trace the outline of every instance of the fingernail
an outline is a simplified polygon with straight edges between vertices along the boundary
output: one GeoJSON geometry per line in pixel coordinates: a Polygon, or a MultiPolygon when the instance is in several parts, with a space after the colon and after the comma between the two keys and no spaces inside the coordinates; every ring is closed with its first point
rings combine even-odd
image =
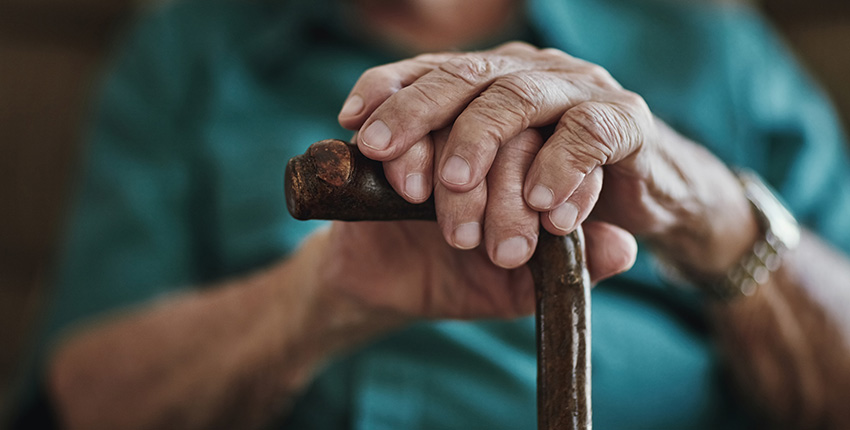
{"type": "Polygon", "coordinates": [[[453,241],[455,246],[462,249],[470,249],[476,247],[480,242],[480,224],[476,222],[471,222],[462,224],[456,227],[453,233],[453,241]]]}
{"type": "Polygon", "coordinates": [[[382,150],[388,147],[392,136],[391,132],[387,125],[382,120],[377,120],[370,125],[360,136],[360,140],[364,145],[377,150],[382,150]]]}
{"type": "Polygon", "coordinates": [[[554,194],[552,190],[545,186],[539,184],[534,186],[528,197],[528,202],[530,206],[539,209],[549,209],[552,205],[554,201],[554,194]]]}
{"type": "Polygon", "coordinates": [[[553,225],[562,230],[569,232],[574,229],[577,219],[579,210],[577,206],[570,202],[566,202],[550,212],[549,218],[553,225]]]}
{"type": "Polygon", "coordinates": [[[461,157],[453,154],[446,162],[442,171],[442,177],[446,182],[457,185],[464,185],[470,181],[471,173],[470,167],[467,161],[461,157]]]}
{"type": "Polygon", "coordinates": [[[358,95],[353,95],[345,101],[344,105],[343,105],[339,114],[341,116],[351,116],[356,115],[361,112],[364,106],[364,102],[362,98],[358,95]]]}
{"type": "Polygon", "coordinates": [[[415,201],[424,200],[427,196],[426,184],[424,175],[422,174],[415,173],[407,176],[405,180],[405,185],[404,192],[406,196],[415,201]]]}
{"type": "Polygon", "coordinates": [[[496,262],[501,266],[509,268],[519,266],[528,255],[529,251],[529,246],[528,241],[525,237],[517,236],[502,241],[496,248],[495,257],[496,262]]]}

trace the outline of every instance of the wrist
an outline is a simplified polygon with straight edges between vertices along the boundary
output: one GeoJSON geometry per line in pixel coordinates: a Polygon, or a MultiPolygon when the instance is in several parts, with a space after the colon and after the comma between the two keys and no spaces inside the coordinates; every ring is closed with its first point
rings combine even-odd
{"type": "Polygon", "coordinates": [[[649,239],[663,258],[688,273],[694,273],[709,277],[723,276],[749,252],[763,232],[740,181],[735,174],[705,148],[687,140],[679,138],[679,142],[686,147],[677,148],[680,157],[671,158],[680,164],[673,169],[682,185],[669,210],[672,219],[667,228],[649,239]],[[680,154],[691,154],[690,158],[680,154]]]}
{"type": "Polygon", "coordinates": [[[686,278],[704,287],[716,297],[727,300],[741,295],[750,296],[754,294],[758,286],[767,282],[773,272],[778,271],[786,252],[795,249],[800,240],[800,229],[795,219],[773,192],[754,172],[743,170],[736,175],[756,223],[758,233],[752,244],[720,274],[697,269],[680,264],[675,269],[686,278]]]}
{"type": "Polygon", "coordinates": [[[739,190],[730,189],[730,192],[714,205],[707,207],[701,216],[683,217],[681,223],[676,225],[668,231],[657,242],[657,247],[666,259],[686,272],[710,278],[723,276],[751,250],[762,233],[757,220],[748,203],[739,190]]]}
{"type": "Polygon", "coordinates": [[[275,276],[278,280],[279,300],[282,306],[281,312],[290,312],[293,307],[299,307],[301,315],[291,342],[306,363],[322,362],[331,356],[342,353],[361,343],[401,326],[406,321],[395,314],[376,312],[357,300],[336,288],[339,281],[332,275],[333,271],[328,269],[332,257],[328,250],[331,246],[331,237],[327,229],[320,229],[304,241],[298,251],[278,269],[287,274],[279,273],[275,276]],[[281,283],[279,278],[286,275],[292,276],[293,282],[281,283]],[[290,289],[300,291],[294,295],[290,289]]]}

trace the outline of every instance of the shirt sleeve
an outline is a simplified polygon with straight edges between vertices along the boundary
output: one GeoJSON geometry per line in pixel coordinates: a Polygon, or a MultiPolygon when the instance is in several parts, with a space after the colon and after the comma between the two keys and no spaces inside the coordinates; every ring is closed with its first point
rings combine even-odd
{"type": "Polygon", "coordinates": [[[753,143],[761,148],[760,158],[753,165],[778,191],[800,222],[846,253],[850,253],[850,163],[846,137],[830,102],[764,20],[753,15],[744,17],[730,43],[735,54],[736,78],[733,83],[733,90],[744,115],[749,121],[753,143]]]}

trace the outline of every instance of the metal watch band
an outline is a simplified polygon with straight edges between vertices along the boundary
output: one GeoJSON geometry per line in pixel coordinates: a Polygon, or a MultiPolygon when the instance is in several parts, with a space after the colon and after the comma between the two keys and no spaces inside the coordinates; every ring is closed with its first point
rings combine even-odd
{"type": "Polygon", "coordinates": [[[708,279],[675,266],[661,258],[662,272],[677,283],[684,281],[698,287],[718,299],[727,301],[743,296],[751,296],[755,294],[759,286],[766,283],[770,278],[771,274],[779,269],[786,252],[796,247],[800,238],[800,227],[792,215],[756,173],[740,168],[734,172],[741,183],[745,194],[758,221],[761,231],[761,236],[755,243],[752,249],[737,262],[723,277],[708,279]]]}
{"type": "Polygon", "coordinates": [[[763,238],[759,239],[755,244],[751,252],[746,255],[732,268],[728,271],[723,281],[711,285],[714,294],[720,298],[726,300],[734,299],[738,295],[749,296],[754,295],[760,285],[765,284],[773,273],[781,266],[783,254],[787,251],[787,247],[768,230],[763,238]]]}

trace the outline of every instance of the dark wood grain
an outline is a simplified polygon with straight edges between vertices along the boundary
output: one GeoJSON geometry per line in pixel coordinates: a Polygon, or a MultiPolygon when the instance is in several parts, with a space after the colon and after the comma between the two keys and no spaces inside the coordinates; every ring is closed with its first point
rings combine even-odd
{"type": "MultiPolygon", "coordinates": [[[[582,233],[579,229],[568,236],[560,237],[541,230],[538,246],[529,264],[535,284],[537,306],[536,319],[538,356],[538,430],[587,429],[591,427],[590,328],[590,285],[585,263],[582,233]]],[[[422,204],[409,204],[394,191],[384,176],[382,164],[364,157],[355,146],[339,140],[323,140],[312,145],[306,153],[290,160],[286,169],[285,187],[288,208],[296,219],[324,219],[354,221],[365,220],[434,220],[436,216],[432,198],[422,204]]]]}
{"type": "Polygon", "coordinates": [[[529,264],[535,283],[537,313],[536,311],[538,371],[537,385],[538,429],[587,429],[591,427],[591,364],[590,285],[584,257],[582,231],[578,230],[572,234],[560,238],[541,229],[538,245],[529,264]]]}

